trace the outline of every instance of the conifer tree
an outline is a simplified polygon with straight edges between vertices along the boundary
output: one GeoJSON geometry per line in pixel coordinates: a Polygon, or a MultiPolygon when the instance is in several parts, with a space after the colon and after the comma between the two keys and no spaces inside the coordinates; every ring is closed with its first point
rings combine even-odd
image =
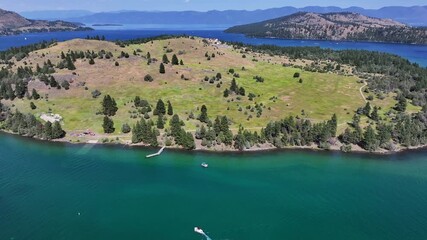
{"type": "Polygon", "coordinates": [[[363,113],[364,115],[369,117],[370,116],[371,108],[370,102],[369,103],[368,101],[363,109],[363,113]]]}
{"type": "Polygon", "coordinates": [[[378,107],[374,106],[373,110],[371,114],[371,119],[375,121],[378,121],[379,120],[378,107]]]}
{"type": "Polygon", "coordinates": [[[43,138],[47,140],[51,140],[53,136],[52,131],[52,126],[51,122],[46,122],[43,128],[43,138]]]}
{"type": "Polygon", "coordinates": [[[242,87],[240,87],[239,90],[239,95],[244,96],[245,96],[245,89],[242,87]]]}
{"type": "Polygon", "coordinates": [[[207,107],[204,105],[202,105],[201,109],[201,113],[199,117],[199,121],[206,123],[210,120],[209,119],[207,113],[207,107]]]}
{"type": "Polygon", "coordinates": [[[65,135],[65,133],[62,128],[60,123],[57,121],[55,121],[54,125],[53,123],[52,132],[52,138],[55,139],[63,138],[65,135]]]}
{"type": "Polygon", "coordinates": [[[179,61],[176,55],[177,54],[173,54],[172,61],[172,65],[179,65],[179,61]]]}
{"type": "Polygon", "coordinates": [[[170,62],[166,54],[164,54],[162,58],[162,63],[166,64],[170,64],[168,63],[170,62]]]}
{"type": "Polygon", "coordinates": [[[33,88],[32,93],[32,95],[31,95],[34,100],[36,100],[40,99],[40,96],[36,90],[36,89],[33,88]]]}
{"type": "Polygon", "coordinates": [[[33,103],[35,102],[30,102],[30,107],[33,111],[34,110],[38,107],[33,103]]]}
{"type": "Polygon", "coordinates": [[[159,73],[161,74],[165,74],[165,67],[163,63],[161,63],[159,69],[159,73]]]}
{"type": "Polygon", "coordinates": [[[164,115],[160,114],[158,115],[157,124],[156,124],[158,129],[163,129],[164,127],[163,116],[164,115]]]}
{"type": "Polygon", "coordinates": [[[221,121],[218,115],[214,121],[213,128],[213,129],[215,132],[217,136],[221,131],[221,121]]]}
{"type": "Polygon", "coordinates": [[[400,112],[405,112],[407,107],[407,102],[405,97],[401,94],[399,94],[398,98],[398,102],[395,107],[396,110],[400,112]]]}
{"type": "Polygon", "coordinates": [[[231,84],[230,91],[233,92],[238,93],[238,86],[236,82],[235,78],[233,78],[231,84]]]}
{"type": "Polygon", "coordinates": [[[173,108],[171,103],[169,100],[168,103],[167,114],[171,116],[175,113],[173,113],[173,108]]]}
{"type": "Polygon", "coordinates": [[[75,70],[76,68],[71,58],[70,57],[69,55],[66,59],[67,69],[70,70],[75,70]]]}
{"type": "Polygon", "coordinates": [[[159,115],[161,114],[164,115],[166,114],[166,111],[164,102],[160,99],[159,99],[156,106],[155,113],[159,115]]]}
{"type": "Polygon", "coordinates": [[[104,133],[105,133],[109,134],[114,132],[115,131],[114,124],[113,120],[107,116],[104,116],[103,123],[102,127],[103,125],[104,133]]]}
{"type": "Polygon", "coordinates": [[[378,146],[376,136],[374,129],[370,126],[368,126],[363,136],[363,144],[365,149],[372,152],[376,150],[378,146]]]}
{"type": "Polygon", "coordinates": [[[102,103],[102,111],[104,115],[109,116],[114,116],[116,113],[118,109],[117,105],[114,99],[109,95],[105,95],[103,100],[102,103]]]}
{"type": "Polygon", "coordinates": [[[130,126],[126,123],[122,125],[122,130],[121,128],[122,133],[126,133],[125,134],[130,132],[131,130],[130,126]]]}

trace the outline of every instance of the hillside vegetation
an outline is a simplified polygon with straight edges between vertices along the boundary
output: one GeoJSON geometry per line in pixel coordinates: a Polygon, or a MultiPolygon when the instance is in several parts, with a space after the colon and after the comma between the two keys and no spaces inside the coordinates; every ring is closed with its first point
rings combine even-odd
{"type": "Polygon", "coordinates": [[[317,13],[302,12],[279,18],[256,23],[232,27],[226,30],[226,32],[233,33],[240,33],[251,36],[258,37],[269,37],[289,39],[305,39],[328,40],[368,41],[377,42],[409,43],[414,44],[427,44],[427,29],[411,27],[401,23],[392,20],[369,17],[355,13],[327,13],[323,14],[317,13]]]}
{"type": "MultiPolygon", "coordinates": [[[[392,91],[400,88],[374,91],[365,86],[365,79],[372,79],[381,75],[363,73],[355,62],[344,63],[344,59],[322,60],[317,49],[310,51],[317,57],[305,55],[306,49],[258,47],[222,43],[216,40],[190,37],[161,37],[154,39],[143,39],[116,43],[97,39],[79,39],[58,43],[44,43],[2,53],[0,96],[3,104],[4,128],[26,135],[46,138],[46,127],[40,117],[50,113],[62,116],[61,127],[67,132],[65,140],[77,142],[92,140],[132,143],[178,145],[189,149],[196,148],[221,150],[294,146],[310,146],[315,143],[323,148],[338,147],[342,145],[334,140],[339,135],[354,127],[357,131],[384,123],[391,123],[399,111],[407,114],[418,112],[420,108],[406,103],[406,97],[392,91]],[[397,102],[403,102],[402,97],[405,101],[405,109],[395,110],[397,102]],[[34,119],[19,115],[16,111],[36,115],[34,119]],[[293,56],[296,50],[302,57],[293,56]],[[369,110],[366,104],[366,97],[369,101],[369,110]],[[355,115],[359,119],[355,127],[355,115]],[[31,125],[36,127],[32,130],[27,127],[31,125]]],[[[49,138],[62,137],[56,123],[49,128],[49,138]],[[56,127],[57,135],[52,133],[51,127],[56,127]]]]}
{"type": "Polygon", "coordinates": [[[8,35],[24,33],[29,32],[43,32],[66,31],[75,31],[92,30],[89,28],[83,27],[79,24],[63,21],[53,21],[37,20],[33,20],[27,19],[14,12],[0,9],[0,35],[8,35]]]}

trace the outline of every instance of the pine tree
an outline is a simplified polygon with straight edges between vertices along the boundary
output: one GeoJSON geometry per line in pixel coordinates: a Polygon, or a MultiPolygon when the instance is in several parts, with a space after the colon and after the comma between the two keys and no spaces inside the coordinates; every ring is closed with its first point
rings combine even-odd
{"type": "Polygon", "coordinates": [[[377,127],[378,136],[379,144],[382,145],[383,145],[390,142],[392,138],[392,134],[393,128],[391,125],[383,124],[378,124],[377,127]]]}
{"type": "Polygon", "coordinates": [[[64,132],[59,122],[57,121],[55,121],[53,125],[52,132],[52,139],[56,139],[63,138],[65,135],[65,130],[64,132]]]}
{"type": "Polygon", "coordinates": [[[109,116],[114,116],[116,113],[118,109],[117,105],[114,99],[109,95],[105,95],[103,100],[102,103],[102,111],[104,115],[109,116]]]}
{"type": "Polygon", "coordinates": [[[355,126],[355,128],[359,126],[360,120],[360,116],[358,114],[354,114],[354,115],[352,119],[352,124],[354,128],[355,126]]]}
{"type": "Polygon", "coordinates": [[[229,122],[227,117],[225,116],[224,115],[221,119],[221,131],[225,133],[227,133],[229,130],[229,122]]]}
{"type": "Polygon", "coordinates": [[[363,114],[368,117],[370,116],[371,108],[370,101],[369,103],[368,101],[363,109],[363,114]]]}
{"type": "Polygon", "coordinates": [[[336,135],[338,124],[338,122],[336,114],[333,114],[333,115],[330,121],[328,121],[329,129],[330,129],[330,133],[332,137],[335,137],[336,135]]]}
{"type": "Polygon", "coordinates": [[[30,107],[33,111],[34,110],[38,107],[32,102],[30,102],[30,107]]]}
{"type": "Polygon", "coordinates": [[[52,126],[51,122],[46,122],[43,128],[43,138],[47,140],[51,140],[53,136],[52,131],[52,126]]]}
{"type": "Polygon", "coordinates": [[[400,112],[405,112],[407,107],[407,101],[405,97],[401,94],[398,97],[398,102],[395,107],[396,110],[400,112]]]}
{"type": "Polygon", "coordinates": [[[75,70],[76,68],[71,58],[70,57],[69,55],[66,59],[67,69],[70,70],[75,70]]]}
{"type": "Polygon", "coordinates": [[[184,65],[184,63],[182,59],[180,61],[180,65],[184,65]]]}
{"type": "Polygon", "coordinates": [[[40,99],[40,96],[36,90],[36,89],[33,88],[32,93],[32,95],[31,95],[34,100],[36,100],[40,99]]]}
{"type": "Polygon", "coordinates": [[[175,113],[173,113],[173,108],[171,103],[169,100],[168,103],[167,114],[171,116],[175,113]]]}
{"type": "Polygon", "coordinates": [[[103,123],[102,127],[103,125],[104,133],[105,133],[109,134],[114,132],[115,131],[114,124],[113,120],[108,117],[109,116],[104,116],[103,123]]]}
{"type": "Polygon", "coordinates": [[[134,100],[134,103],[135,107],[141,107],[140,102],[141,104],[141,100],[139,96],[136,96],[134,100]]]}
{"type": "Polygon", "coordinates": [[[245,96],[245,89],[242,87],[240,87],[239,90],[239,95],[244,96],[245,96]]]}
{"type": "Polygon", "coordinates": [[[225,89],[223,95],[226,99],[229,95],[229,89],[225,89]]]}
{"type": "Polygon", "coordinates": [[[8,84],[6,84],[6,96],[3,98],[11,100],[13,101],[16,97],[15,92],[12,87],[10,83],[8,84]]]}
{"type": "Polygon", "coordinates": [[[171,134],[173,137],[177,137],[180,131],[181,127],[181,122],[178,115],[176,113],[171,119],[169,124],[171,129],[171,134]]]}
{"type": "Polygon", "coordinates": [[[378,145],[375,132],[373,128],[370,126],[368,126],[363,136],[363,144],[365,149],[372,152],[373,151],[374,151],[377,149],[378,145]]]}
{"type": "Polygon", "coordinates": [[[161,115],[159,114],[165,115],[166,113],[165,105],[163,101],[160,99],[159,99],[156,106],[155,113],[161,115]]]}
{"type": "Polygon", "coordinates": [[[56,88],[58,86],[58,82],[56,80],[53,76],[51,76],[49,82],[51,87],[56,88]]]}
{"type": "Polygon", "coordinates": [[[162,63],[167,64],[169,64],[169,60],[166,54],[164,54],[162,58],[162,63]]]}
{"type": "Polygon", "coordinates": [[[213,129],[215,132],[217,136],[221,131],[221,121],[218,115],[214,121],[213,128],[213,129]]]}
{"type": "Polygon", "coordinates": [[[151,59],[151,55],[150,52],[147,52],[146,58],[149,59],[151,59]]]}
{"type": "Polygon", "coordinates": [[[235,78],[233,78],[231,84],[230,90],[231,92],[235,92],[237,95],[238,91],[238,86],[236,82],[235,78]]]}
{"type": "Polygon", "coordinates": [[[378,121],[379,119],[378,109],[375,105],[371,114],[371,119],[375,121],[378,121]]]}
{"type": "Polygon", "coordinates": [[[163,116],[164,115],[160,114],[158,115],[157,124],[156,124],[158,129],[163,129],[164,127],[163,116]]]}
{"type": "Polygon", "coordinates": [[[165,67],[163,63],[160,64],[159,73],[161,74],[165,74],[165,67]]]}
{"type": "Polygon", "coordinates": [[[179,65],[179,61],[175,53],[172,58],[172,65],[179,65]]]}
{"type": "Polygon", "coordinates": [[[199,121],[206,123],[210,120],[209,119],[207,113],[207,107],[204,105],[202,105],[201,109],[201,113],[198,119],[199,119],[199,121]]]}
{"type": "Polygon", "coordinates": [[[131,130],[130,126],[126,123],[124,124],[123,124],[121,129],[122,133],[126,133],[125,134],[130,132],[131,130]]]}

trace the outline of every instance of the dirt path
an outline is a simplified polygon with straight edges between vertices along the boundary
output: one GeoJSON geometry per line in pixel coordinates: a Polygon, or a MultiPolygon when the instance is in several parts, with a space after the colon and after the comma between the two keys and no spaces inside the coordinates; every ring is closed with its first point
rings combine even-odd
{"type": "Polygon", "coordinates": [[[365,102],[366,104],[368,102],[363,93],[362,89],[368,85],[366,81],[364,81],[364,85],[359,89],[361,95],[365,102]]]}

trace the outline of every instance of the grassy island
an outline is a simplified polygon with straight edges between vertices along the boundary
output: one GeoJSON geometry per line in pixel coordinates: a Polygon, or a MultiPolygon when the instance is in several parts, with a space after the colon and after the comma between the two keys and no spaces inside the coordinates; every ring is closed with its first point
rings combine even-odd
{"type": "Polygon", "coordinates": [[[392,55],[359,51],[338,52],[316,48],[281,48],[269,46],[256,47],[193,37],[164,36],[151,39],[140,39],[123,42],[104,41],[102,37],[45,43],[13,49],[0,53],[0,87],[1,127],[5,130],[32,137],[73,142],[95,142],[177,147],[189,149],[225,150],[265,149],[291,147],[303,147],[327,149],[384,151],[424,145],[427,139],[426,126],[421,117],[426,115],[425,97],[419,96],[425,88],[426,70],[403,59],[392,55]],[[388,60],[411,70],[405,77],[398,71],[384,71],[388,60]],[[346,55],[351,53],[355,56],[383,59],[370,65],[372,69],[346,55]],[[416,128],[417,136],[411,135],[408,140],[402,129],[402,124],[409,128],[416,128]]]}

